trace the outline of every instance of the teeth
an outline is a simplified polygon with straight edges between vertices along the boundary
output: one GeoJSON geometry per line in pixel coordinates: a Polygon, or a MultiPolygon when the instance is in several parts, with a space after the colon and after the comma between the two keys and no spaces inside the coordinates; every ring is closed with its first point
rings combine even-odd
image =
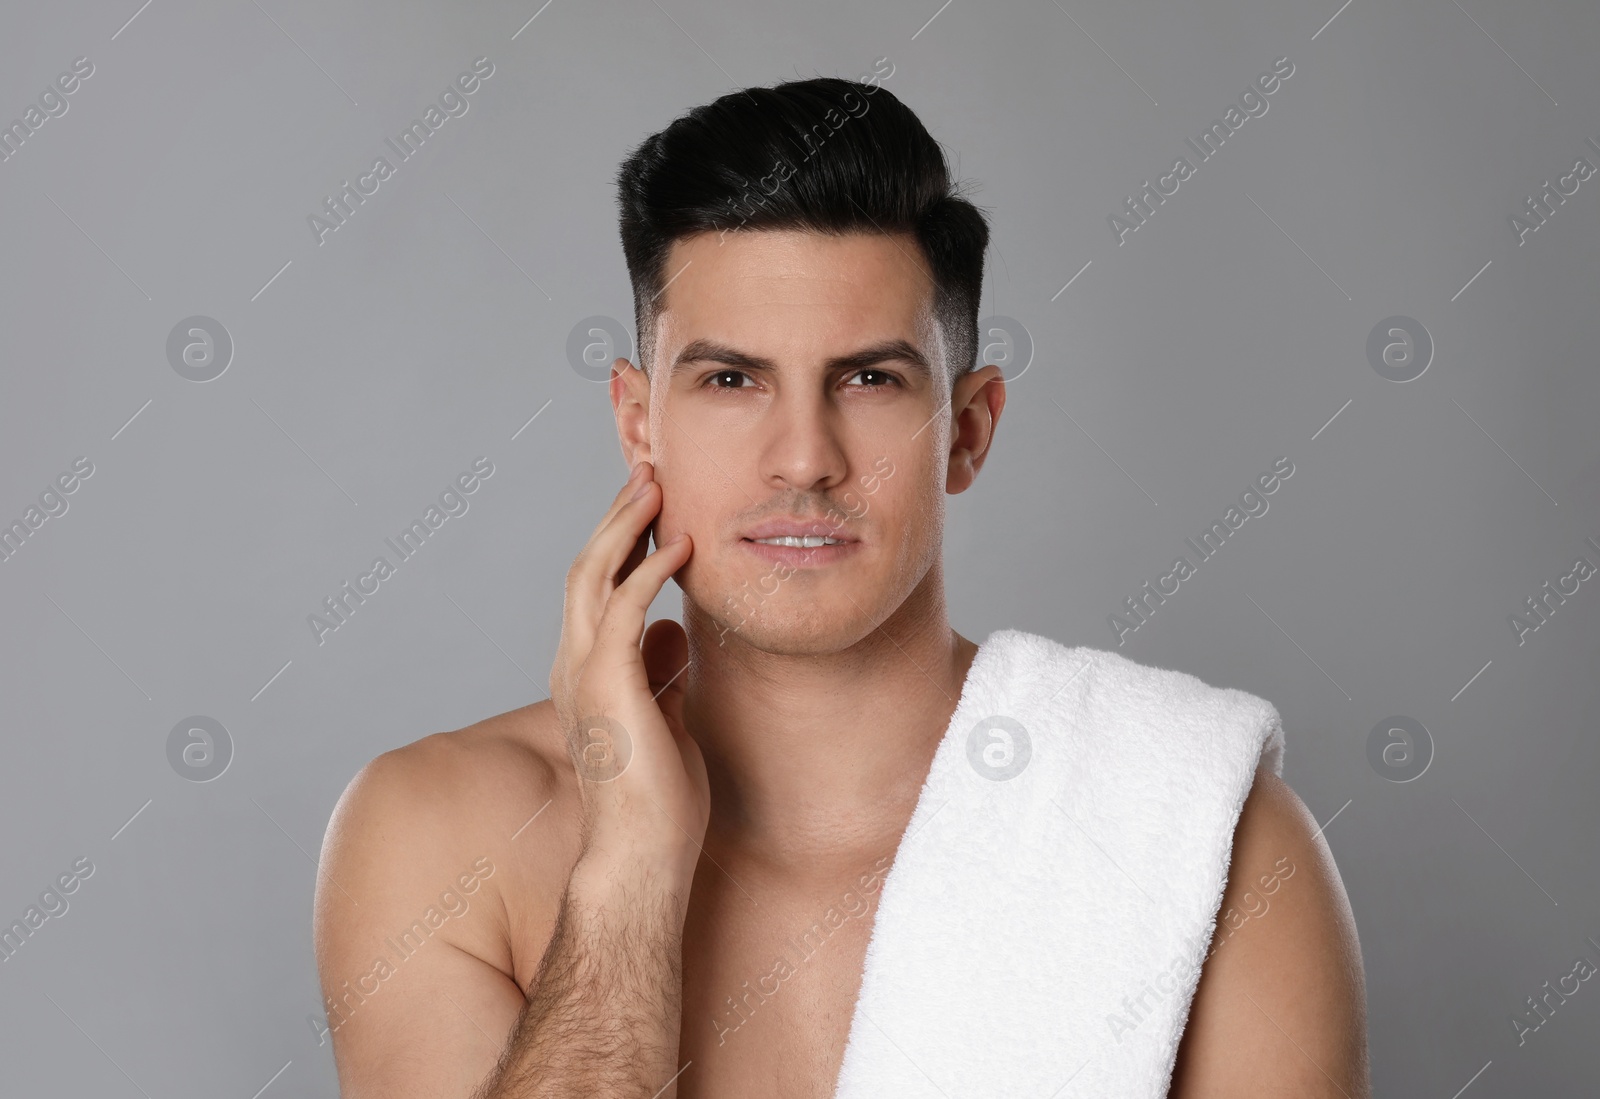
{"type": "Polygon", "coordinates": [[[822,536],[808,536],[802,537],[784,536],[780,537],[755,539],[759,544],[777,545],[798,548],[814,548],[826,545],[839,545],[842,541],[822,536]]]}

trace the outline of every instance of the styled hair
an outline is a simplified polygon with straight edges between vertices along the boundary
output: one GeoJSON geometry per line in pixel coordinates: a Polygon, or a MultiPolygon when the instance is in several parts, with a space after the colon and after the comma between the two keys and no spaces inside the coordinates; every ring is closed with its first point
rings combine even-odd
{"type": "Polygon", "coordinates": [[[823,76],[736,91],[691,110],[639,144],[617,172],[621,240],[632,286],[641,367],[651,373],[658,306],[669,276],[664,267],[673,241],[704,231],[800,229],[834,235],[853,233],[910,233],[918,243],[934,280],[933,310],[949,355],[945,367],[950,384],[976,366],[978,313],[989,230],[984,214],[953,185],[942,149],[911,110],[881,85],[823,76]]]}

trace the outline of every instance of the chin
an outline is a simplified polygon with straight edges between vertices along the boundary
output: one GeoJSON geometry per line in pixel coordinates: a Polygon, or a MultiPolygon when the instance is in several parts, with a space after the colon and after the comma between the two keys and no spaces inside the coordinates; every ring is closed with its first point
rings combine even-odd
{"type": "Polygon", "coordinates": [[[773,655],[793,656],[822,655],[840,651],[852,645],[873,628],[849,602],[845,601],[847,613],[825,607],[810,599],[778,605],[776,601],[785,593],[781,592],[758,605],[746,605],[742,616],[731,606],[711,619],[716,623],[712,636],[723,648],[740,645],[773,655]]]}

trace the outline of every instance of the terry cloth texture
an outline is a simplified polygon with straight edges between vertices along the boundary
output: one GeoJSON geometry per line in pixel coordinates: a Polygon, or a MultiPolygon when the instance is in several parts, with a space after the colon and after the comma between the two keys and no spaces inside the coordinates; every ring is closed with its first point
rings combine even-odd
{"type": "Polygon", "coordinates": [[[835,1099],[1018,1099],[1157,1099],[1165,1095],[1227,881],[1235,827],[1258,769],[1281,775],[1285,737],[1274,705],[1240,690],[1211,687],[1190,674],[1140,665],[1114,652],[1063,645],[1037,634],[1002,628],[981,644],[880,894],[835,1099]]]}

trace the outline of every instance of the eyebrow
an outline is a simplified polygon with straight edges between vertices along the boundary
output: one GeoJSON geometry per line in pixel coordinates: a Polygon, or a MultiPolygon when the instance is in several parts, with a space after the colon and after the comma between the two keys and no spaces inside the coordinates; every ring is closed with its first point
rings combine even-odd
{"type": "MultiPolygon", "coordinates": [[[[827,371],[847,369],[858,370],[885,362],[900,362],[926,379],[932,380],[932,370],[926,358],[916,347],[904,339],[894,338],[875,343],[851,353],[830,358],[824,364],[827,371]]],[[[773,360],[747,353],[711,339],[698,338],[686,345],[674,359],[670,375],[675,376],[690,363],[715,362],[726,366],[769,371],[778,369],[773,360]]]]}

